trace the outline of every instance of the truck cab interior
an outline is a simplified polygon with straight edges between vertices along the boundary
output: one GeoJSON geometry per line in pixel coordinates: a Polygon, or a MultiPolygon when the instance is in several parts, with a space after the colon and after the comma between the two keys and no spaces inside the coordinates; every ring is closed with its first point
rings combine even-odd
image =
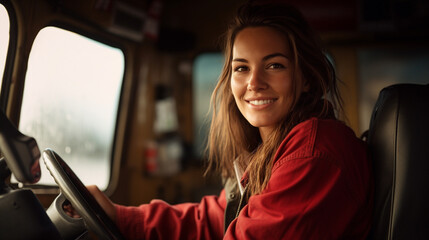
{"type": "MultiPolygon", "coordinates": [[[[219,76],[223,63],[219,40],[236,8],[247,1],[241,0],[178,1],[172,0],[0,0],[0,75],[2,79],[0,91],[0,239],[124,239],[120,232],[87,190],[85,185],[96,185],[115,202],[124,205],[137,205],[161,198],[168,203],[197,202],[206,194],[219,194],[223,181],[217,176],[204,173],[207,163],[204,151],[210,116],[210,95],[219,76]],[[62,209],[71,203],[82,218],[76,219],[67,216],[62,209]]],[[[375,186],[373,225],[368,239],[425,239],[429,234],[428,206],[429,168],[429,125],[429,67],[429,3],[417,0],[401,1],[395,0],[307,1],[283,0],[300,10],[314,29],[319,33],[342,84],[340,90],[344,99],[345,122],[368,143],[375,186]]]]}

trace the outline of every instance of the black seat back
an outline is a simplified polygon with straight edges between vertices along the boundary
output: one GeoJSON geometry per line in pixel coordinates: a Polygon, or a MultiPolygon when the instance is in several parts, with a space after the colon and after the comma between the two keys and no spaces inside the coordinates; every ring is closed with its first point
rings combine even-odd
{"type": "Polygon", "coordinates": [[[373,112],[368,133],[368,141],[373,167],[375,186],[375,197],[373,223],[369,239],[414,239],[429,239],[429,85],[405,84],[398,84],[386,88],[381,91],[373,112]]]}

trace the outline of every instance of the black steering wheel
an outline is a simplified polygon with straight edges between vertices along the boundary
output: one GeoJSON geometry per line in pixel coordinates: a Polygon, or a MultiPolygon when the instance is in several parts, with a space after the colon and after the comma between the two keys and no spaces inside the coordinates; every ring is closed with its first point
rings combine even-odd
{"type": "Polygon", "coordinates": [[[50,173],[53,177],[60,188],[62,193],[83,219],[88,228],[94,232],[101,239],[118,240],[124,238],[117,227],[90,193],[84,185],[71,169],[59,155],[50,149],[46,149],[43,153],[43,159],[50,173]]]}

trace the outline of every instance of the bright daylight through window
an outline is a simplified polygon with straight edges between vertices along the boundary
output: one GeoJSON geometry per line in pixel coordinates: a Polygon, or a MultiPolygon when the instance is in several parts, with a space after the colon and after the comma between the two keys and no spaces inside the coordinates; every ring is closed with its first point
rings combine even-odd
{"type": "MultiPolygon", "coordinates": [[[[85,185],[96,184],[102,189],[106,189],[109,182],[111,170],[111,160],[119,102],[124,72],[124,55],[121,50],[56,27],[46,27],[39,32],[35,40],[30,54],[25,84],[19,128],[23,133],[35,138],[41,151],[47,148],[51,148],[63,158],[85,185]]],[[[54,181],[41,161],[42,177],[39,184],[53,185],[54,181]]]]}
{"type": "MultiPolygon", "coordinates": [[[[10,25],[9,16],[4,6],[0,4],[0,77],[2,78],[3,76],[8,47],[9,41],[9,31],[10,25]]],[[[0,89],[1,91],[1,86],[2,84],[0,82],[0,89]]]]}

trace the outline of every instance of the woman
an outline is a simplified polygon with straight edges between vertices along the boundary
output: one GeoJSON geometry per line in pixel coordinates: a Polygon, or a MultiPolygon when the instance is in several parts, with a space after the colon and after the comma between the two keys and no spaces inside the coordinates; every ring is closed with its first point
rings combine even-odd
{"type": "Polygon", "coordinates": [[[225,188],[219,196],[205,196],[200,203],[188,203],[171,206],[159,199],[138,207],[129,207],[114,205],[96,189],[89,188],[109,215],[117,224],[126,237],[133,239],[315,239],[364,239],[369,231],[372,199],[369,166],[365,144],[354,136],[353,131],[335,118],[334,112],[341,113],[341,99],[338,92],[334,69],[323,53],[317,39],[299,13],[291,7],[276,5],[247,5],[240,8],[225,37],[225,66],[212,98],[213,116],[208,145],[210,169],[219,171],[225,181],[225,188]]]}

